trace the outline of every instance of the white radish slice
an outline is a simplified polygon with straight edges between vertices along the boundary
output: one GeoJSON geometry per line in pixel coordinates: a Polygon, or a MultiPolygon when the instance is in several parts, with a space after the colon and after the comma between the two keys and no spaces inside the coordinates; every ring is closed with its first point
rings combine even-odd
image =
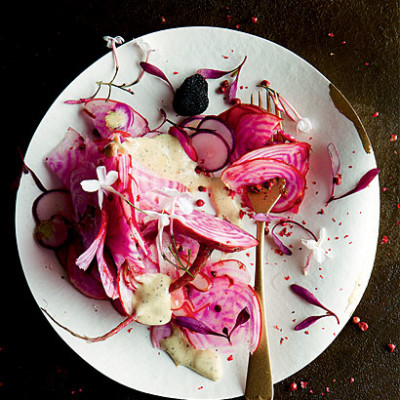
{"type": "Polygon", "coordinates": [[[54,215],[48,220],[44,220],[37,224],[35,228],[34,235],[37,240],[43,247],[51,249],[56,249],[62,246],[68,240],[69,236],[69,224],[67,220],[63,217],[59,215],[54,215]]]}
{"type": "Polygon", "coordinates": [[[214,132],[221,136],[225,140],[228,145],[231,152],[232,152],[235,146],[235,140],[233,132],[222,120],[217,117],[213,116],[206,116],[199,124],[197,129],[205,130],[209,130],[214,132]]]}
{"type": "Polygon", "coordinates": [[[33,215],[36,223],[40,223],[41,221],[45,221],[50,220],[52,216],[57,215],[63,216],[65,218],[69,221],[73,221],[74,210],[72,205],[71,196],[69,192],[65,190],[61,189],[54,189],[43,193],[34,201],[32,208],[33,215]]]}
{"type": "Polygon", "coordinates": [[[208,172],[214,172],[218,171],[227,165],[230,157],[230,150],[228,144],[219,134],[209,131],[199,130],[196,134],[191,137],[192,145],[196,151],[198,157],[197,162],[200,168],[208,172]]]}

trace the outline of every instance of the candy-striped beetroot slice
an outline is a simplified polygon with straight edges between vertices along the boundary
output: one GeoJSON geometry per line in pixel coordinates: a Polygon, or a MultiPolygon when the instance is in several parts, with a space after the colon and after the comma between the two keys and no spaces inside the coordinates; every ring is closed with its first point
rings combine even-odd
{"type": "Polygon", "coordinates": [[[222,181],[232,190],[237,190],[243,186],[247,187],[259,184],[263,184],[269,180],[276,178],[283,178],[286,180],[285,193],[281,197],[273,208],[271,212],[281,212],[289,210],[301,201],[304,195],[305,185],[305,178],[297,169],[281,161],[270,159],[259,158],[233,165],[227,168],[223,173],[221,177],[222,181]]]}
{"type": "Polygon", "coordinates": [[[247,153],[237,160],[234,164],[238,164],[245,161],[260,158],[269,158],[281,161],[291,165],[297,169],[304,175],[305,175],[308,170],[309,164],[309,160],[310,144],[303,142],[298,142],[294,143],[278,143],[257,149],[247,153]]]}
{"type": "Polygon", "coordinates": [[[174,220],[174,227],[189,236],[209,246],[214,249],[220,250],[226,252],[240,251],[257,245],[257,240],[251,235],[242,229],[234,225],[229,222],[205,213],[193,209],[192,213],[183,215],[178,214],[179,218],[174,220]]]}

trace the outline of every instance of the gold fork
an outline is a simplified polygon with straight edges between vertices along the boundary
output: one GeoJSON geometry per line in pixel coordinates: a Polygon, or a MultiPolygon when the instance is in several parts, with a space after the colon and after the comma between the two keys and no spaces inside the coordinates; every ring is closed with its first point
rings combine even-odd
{"type": "MultiPolygon", "coordinates": [[[[264,260],[264,245],[265,221],[257,221],[257,235],[258,245],[256,251],[255,284],[254,288],[259,300],[261,311],[261,333],[259,346],[254,353],[250,355],[246,385],[245,396],[247,400],[273,400],[273,385],[268,344],[265,313],[264,298],[264,280],[263,276],[264,260]]],[[[285,179],[277,179],[275,185],[268,188],[263,186],[254,191],[248,190],[248,196],[255,212],[268,214],[279,199],[285,186],[285,179]]],[[[267,93],[267,110],[271,112],[271,99],[267,93]]],[[[258,92],[258,100],[259,106],[263,107],[261,92],[258,92]]],[[[251,104],[256,103],[252,94],[251,99],[251,104]]],[[[279,110],[275,110],[276,115],[280,116],[279,110]]]]}

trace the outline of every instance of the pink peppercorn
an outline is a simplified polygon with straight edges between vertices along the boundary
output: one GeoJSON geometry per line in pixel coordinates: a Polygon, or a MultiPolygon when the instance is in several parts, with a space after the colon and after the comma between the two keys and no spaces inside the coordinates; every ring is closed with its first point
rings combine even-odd
{"type": "Polygon", "coordinates": [[[205,204],[204,200],[200,199],[199,198],[196,202],[196,205],[199,207],[203,206],[205,204]]]}
{"type": "Polygon", "coordinates": [[[292,382],[289,387],[289,390],[292,391],[296,391],[297,389],[297,384],[294,382],[292,382]]]}
{"type": "Polygon", "coordinates": [[[358,325],[361,331],[365,332],[368,328],[368,324],[365,322],[360,322],[358,325]]]}
{"type": "Polygon", "coordinates": [[[355,324],[359,324],[360,322],[360,318],[356,316],[352,318],[353,323],[355,324]]]}

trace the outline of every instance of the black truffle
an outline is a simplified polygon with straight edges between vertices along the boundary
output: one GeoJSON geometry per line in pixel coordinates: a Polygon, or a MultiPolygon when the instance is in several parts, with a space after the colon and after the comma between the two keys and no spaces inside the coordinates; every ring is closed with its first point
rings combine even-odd
{"type": "Polygon", "coordinates": [[[182,116],[190,116],[203,113],[207,108],[209,104],[208,93],[208,84],[204,77],[199,74],[194,74],[194,75],[187,77],[182,84],[176,91],[173,103],[173,106],[176,113],[182,116]]]}

